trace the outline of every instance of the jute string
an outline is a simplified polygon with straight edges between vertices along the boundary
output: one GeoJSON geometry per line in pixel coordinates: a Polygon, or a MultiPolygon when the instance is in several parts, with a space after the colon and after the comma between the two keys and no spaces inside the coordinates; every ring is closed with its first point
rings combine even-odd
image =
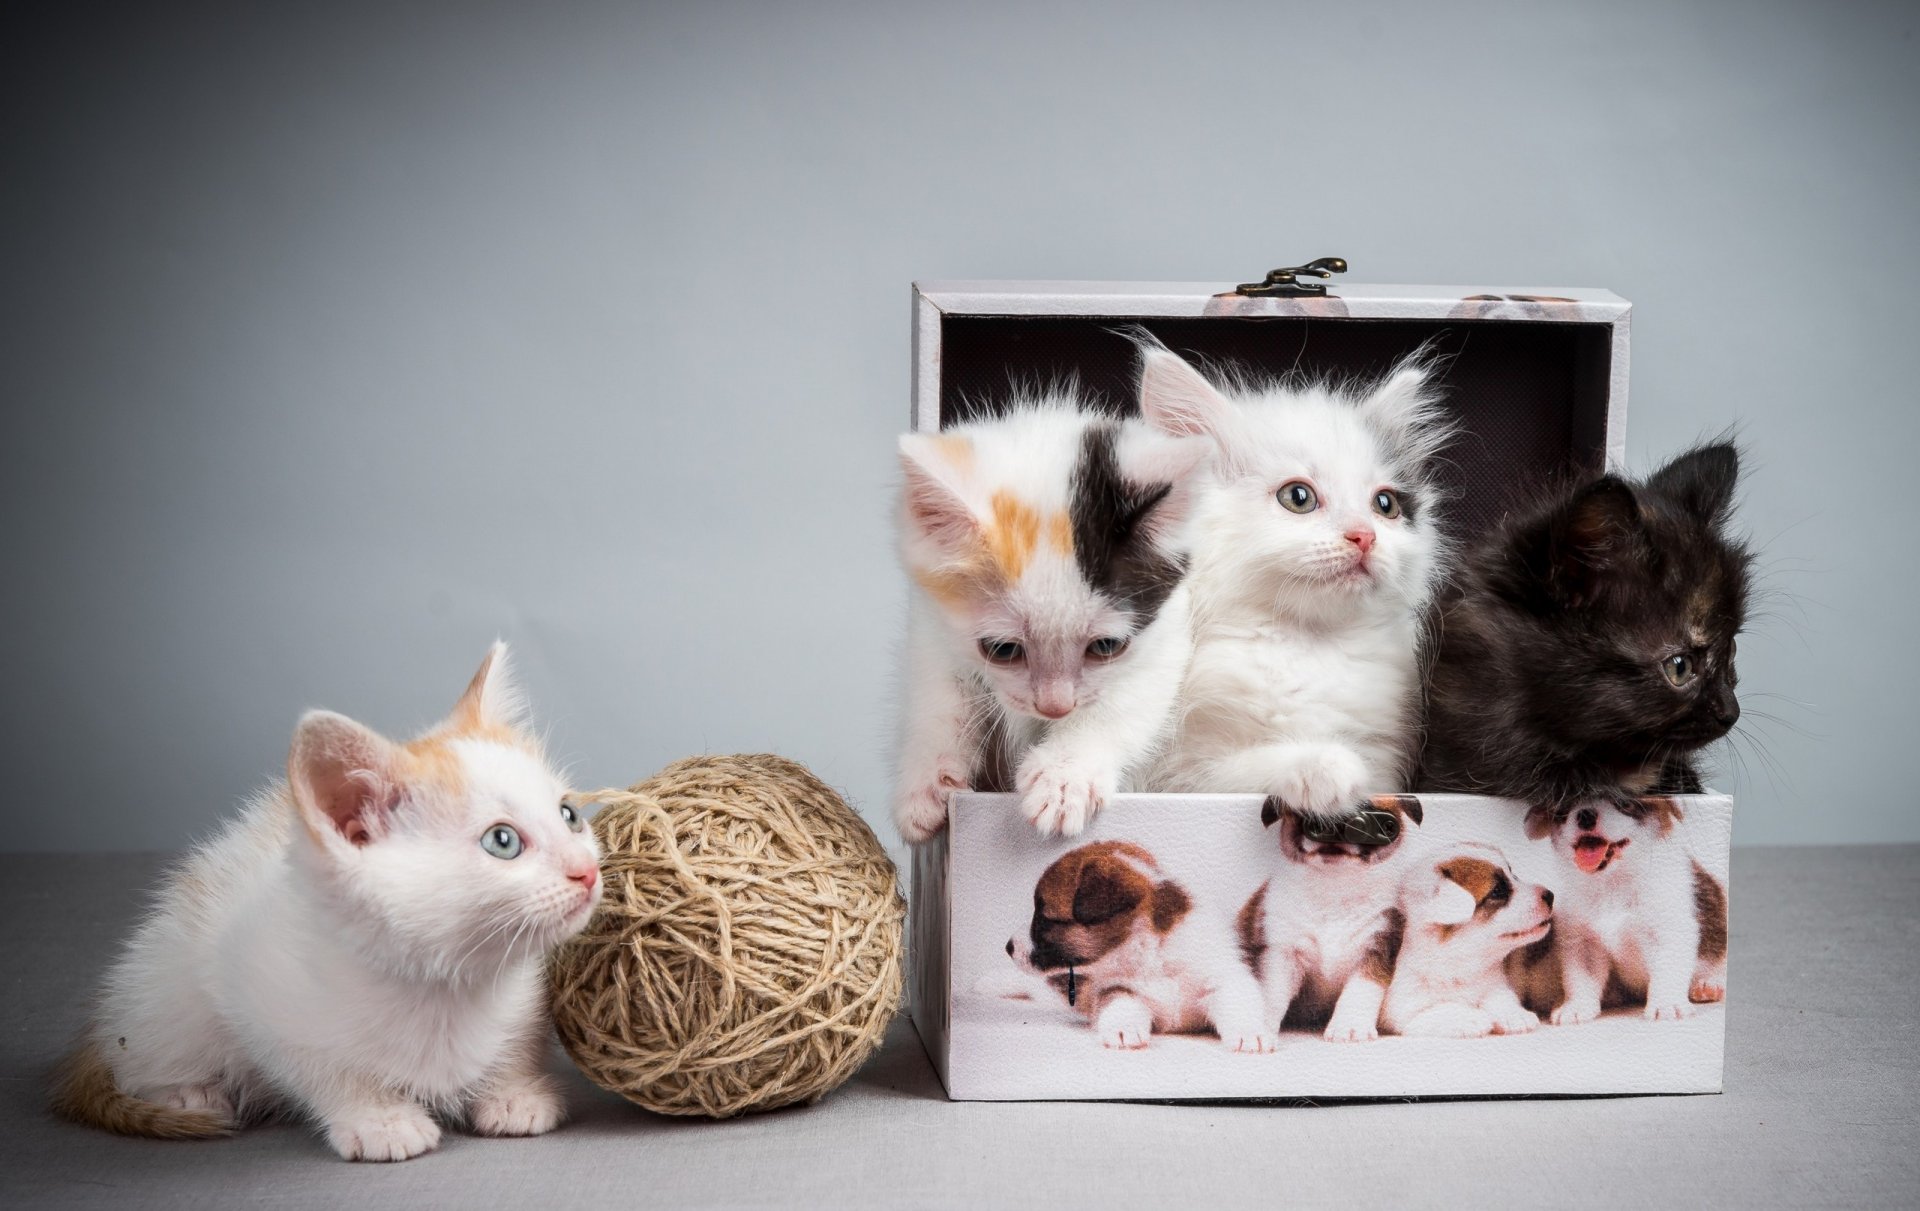
{"type": "Polygon", "coordinates": [[[602,850],[603,902],[585,932],[558,951],[551,966],[554,1018],[562,1043],[589,1079],[659,1113],[722,1117],[816,1099],[845,1081],[877,1047],[901,1000],[903,903],[894,867],[871,830],[835,792],[794,761],[766,754],[688,758],[630,789],[583,797],[604,804],[591,821],[602,850]]]}

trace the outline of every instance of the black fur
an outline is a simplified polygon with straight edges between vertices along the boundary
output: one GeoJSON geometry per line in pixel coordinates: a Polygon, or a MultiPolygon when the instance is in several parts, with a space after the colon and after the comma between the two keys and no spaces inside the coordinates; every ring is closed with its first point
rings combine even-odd
{"type": "Polygon", "coordinates": [[[1426,790],[1481,793],[1514,798],[1560,813],[1577,800],[1700,790],[1694,753],[1726,733],[1738,718],[1733,638],[1745,621],[1751,555],[1724,532],[1738,472],[1737,449],[1723,442],[1688,451],[1641,484],[1606,474],[1504,524],[1466,558],[1458,583],[1438,608],[1419,787],[1426,790]],[[1659,663],[1671,653],[1685,654],[1697,671],[1690,684],[1677,689],[1664,677],[1659,663]]]}
{"type": "Polygon", "coordinates": [[[1132,484],[1121,475],[1115,449],[1120,429],[1111,423],[1090,425],[1083,436],[1080,455],[1072,475],[1069,509],[1076,561],[1087,583],[1133,613],[1144,629],[1185,574],[1185,561],[1160,550],[1152,540],[1150,514],[1172,492],[1173,484],[1132,484]]]}

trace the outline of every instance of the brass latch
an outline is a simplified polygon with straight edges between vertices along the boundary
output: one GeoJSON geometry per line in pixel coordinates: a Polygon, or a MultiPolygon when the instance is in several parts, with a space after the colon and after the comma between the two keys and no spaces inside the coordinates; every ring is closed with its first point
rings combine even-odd
{"type": "Polygon", "coordinates": [[[1275,269],[1267,273],[1264,280],[1258,283],[1243,283],[1236,287],[1235,294],[1251,297],[1277,297],[1324,296],[1327,292],[1326,286],[1317,282],[1302,282],[1298,279],[1304,276],[1325,279],[1336,273],[1345,273],[1348,268],[1347,261],[1338,257],[1323,257],[1300,266],[1275,269]]]}

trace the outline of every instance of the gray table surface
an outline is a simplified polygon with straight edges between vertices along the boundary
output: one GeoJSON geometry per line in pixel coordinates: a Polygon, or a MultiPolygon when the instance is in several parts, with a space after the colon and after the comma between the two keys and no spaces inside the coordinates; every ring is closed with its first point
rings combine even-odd
{"type": "Polygon", "coordinates": [[[573,1079],[571,1122],[549,1137],[499,1142],[450,1133],[438,1152],[398,1165],[353,1165],[335,1159],[309,1129],[258,1127],[228,1141],[185,1143],[121,1139],[52,1120],[44,1110],[43,1075],[81,1020],[92,983],[140,907],[161,861],[153,856],[0,856],[0,913],[9,941],[0,1011],[0,1206],[273,1207],[608,1206],[631,1207],[1158,1207],[1313,1204],[1413,1206],[1796,1207],[1920,1206],[1920,1032],[1920,847],[1736,850],[1725,1094],[1691,1097],[1306,1105],[948,1104],[910,1026],[897,1022],[884,1049],[849,1085],[815,1106],[718,1124],[653,1117],[573,1079]]]}

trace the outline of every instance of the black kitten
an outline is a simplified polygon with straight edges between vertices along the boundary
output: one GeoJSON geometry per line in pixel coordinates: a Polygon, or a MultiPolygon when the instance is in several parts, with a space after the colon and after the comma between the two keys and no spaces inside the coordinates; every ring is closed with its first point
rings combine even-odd
{"type": "Polygon", "coordinates": [[[1419,789],[1490,794],[1562,810],[1577,800],[1701,790],[1693,753],[1727,733],[1738,719],[1734,637],[1744,624],[1751,555],[1723,532],[1738,475],[1738,451],[1724,442],[1688,451],[1641,484],[1607,474],[1503,524],[1466,558],[1456,590],[1440,605],[1428,688],[1429,712],[1419,789]]]}

